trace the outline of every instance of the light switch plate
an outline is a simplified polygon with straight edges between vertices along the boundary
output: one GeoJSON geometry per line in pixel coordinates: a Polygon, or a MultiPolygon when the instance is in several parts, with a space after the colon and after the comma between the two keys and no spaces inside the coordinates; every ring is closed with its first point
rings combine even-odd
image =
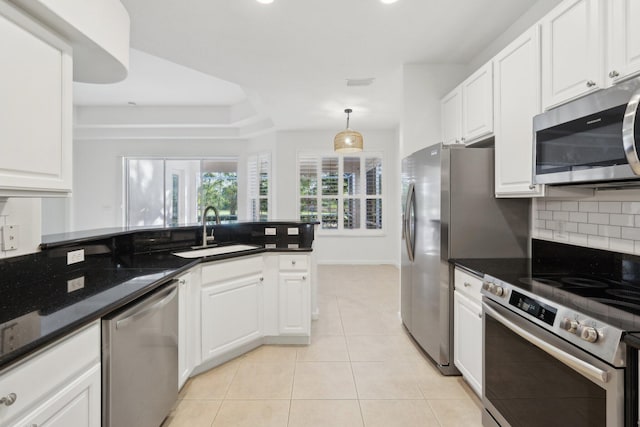
{"type": "Polygon", "coordinates": [[[17,250],[18,248],[18,235],[19,229],[18,225],[6,225],[2,227],[2,248],[4,251],[17,250]]]}
{"type": "Polygon", "coordinates": [[[276,228],[265,228],[264,231],[265,235],[274,236],[276,235],[276,228]]]}
{"type": "Polygon", "coordinates": [[[287,234],[290,235],[298,235],[299,233],[299,229],[296,227],[292,228],[288,228],[287,230],[287,234]]]}

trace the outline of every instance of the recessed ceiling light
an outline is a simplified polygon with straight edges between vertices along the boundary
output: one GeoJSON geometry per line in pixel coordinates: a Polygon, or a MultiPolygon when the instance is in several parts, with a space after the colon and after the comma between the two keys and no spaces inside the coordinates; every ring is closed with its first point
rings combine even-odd
{"type": "Polygon", "coordinates": [[[258,2],[262,4],[269,4],[273,3],[274,0],[255,0],[258,2]]]}
{"type": "Polygon", "coordinates": [[[387,4],[391,4],[396,2],[399,0],[380,0],[382,3],[387,4]]]}

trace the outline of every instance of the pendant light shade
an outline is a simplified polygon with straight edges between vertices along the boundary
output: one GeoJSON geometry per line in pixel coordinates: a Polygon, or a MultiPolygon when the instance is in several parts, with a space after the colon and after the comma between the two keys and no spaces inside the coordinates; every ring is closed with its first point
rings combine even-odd
{"type": "Polygon", "coordinates": [[[360,133],[349,128],[349,115],[352,111],[352,109],[345,109],[344,111],[347,115],[347,124],[346,129],[338,133],[334,138],[334,151],[344,153],[358,152],[363,150],[363,138],[360,133]]]}

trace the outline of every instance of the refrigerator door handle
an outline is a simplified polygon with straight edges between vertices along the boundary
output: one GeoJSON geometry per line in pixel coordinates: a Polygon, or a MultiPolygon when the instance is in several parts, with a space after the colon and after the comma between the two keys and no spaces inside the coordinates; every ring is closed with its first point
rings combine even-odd
{"type": "Polygon", "coordinates": [[[408,189],[407,196],[407,202],[405,208],[404,228],[405,242],[407,248],[408,256],[410,261],[414,261],[415,241],[415,214],[414,210],[415,202],[415,188],[414,183],[411,183],[408,189]]]}

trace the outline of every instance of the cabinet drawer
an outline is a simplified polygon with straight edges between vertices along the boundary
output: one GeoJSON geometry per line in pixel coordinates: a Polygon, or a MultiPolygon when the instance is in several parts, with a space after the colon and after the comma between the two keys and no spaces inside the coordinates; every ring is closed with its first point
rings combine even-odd
{"type": "Polygon", "coordinates": [[[100,362],[101,335],[99,320],[90,326],[74,334],[55,343],[40,353],[9,369],[0,375],[0,398],[15,394],[17,400],[10,406],[0,405],[0,425],[6,425],[17,416],[21,416],[35,405],[43,402],[46,398],[65,386],[67,382],[90,366],[100,362]]]}
{"type": "Polygon", "coordinates": [[[482,284],[483,280],[479,277],[462,270],[456,267],[454,277],[455,289],[463,294],[469,298],[475,301],[481,302],[481,292],[482,284]]]}
{"type": "Polygon", "coordinates": [[[279,270],[290,270],[303,271],[308,269],[308,255],[280,255],[279,260],[279,270]]]}
{"type": "Polygon", "coordinates": [[[261,255],[257,256],[249,257],[244,257],[240,259],[228,261],[223,261],[213,262],[202,266],[202,284],[230,280],[228,279],[262,273],[263,267],[263,260],[261,255]]]}

